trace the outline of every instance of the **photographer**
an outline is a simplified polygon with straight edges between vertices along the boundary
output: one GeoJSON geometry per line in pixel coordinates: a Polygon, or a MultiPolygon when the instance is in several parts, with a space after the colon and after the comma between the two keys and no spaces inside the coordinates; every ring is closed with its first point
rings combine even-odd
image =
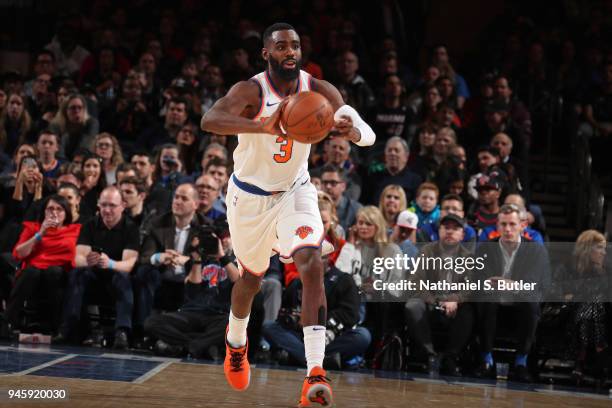
{"type": "Polygon", "coordinates": [[[154,188],[160,187],[172,192],[174,191],[177,186],[183,183],[191,182],[190,178],[184,175],[183,166],[179,158],[179,151],[177,146],[173,144],[165,144],[161,146],[155,162],[155,170],[153,176],[154,184],[154,188]]]}
{"type": "Polygon", "coordinates": [[[239,271],[232,256],[227,255],[232,249],[225,249],[220,238],[211,239],[210,231],[206,228],[194,228],[198,230],[187,250],[190,258],[186,265],[190,272],[185,280],[184,300],[181,308],[175,312],[149,316],[145,322],[145,332],[157,339],[154,348],[156,354],[172,356],[181,356],[187,351],[195,358],[219,358],[218,352],[223,346],[233,283],[239,278],[239,271]],[[211,243],[215,244],[213,253],[211,253],[211,243]]]}
{"type": "MultiPolygon", "coordinates": [[[[325,364],[328,369],[340,369],[342,365],[357,356],[362,356],[371,341],[371,335],[366,328],[358,326],[360,301],[359,291],[351,275],[340,271],[329,263],[326,256],[322,259],[325,270],[324,283],[328,306],[326,330],[326,360],[325,364]]],[[[263,334],[273,347],[287,351],[291,358],[302,365],[307,365],[302,336],[302,328],[300,318],[300,309],[302,293],[302,284],[300,279],[294,279],[292,283],[287,287],[283,296],[282,307],[276,322],[269,321],[264,323],[263,334]]]]}
{"type": "MultiPolygon", "coordinates": [[[[155,302],[160,310],[175,311],[180,307],[183,299],[184,280],[186,275],[185,264],[188,259],[188,243],[192,241],[198,230],[197,226],[210,225],[210,220],[196,213],[199,199],[195,186],[189,183],[178,185],[172,203],[172,211],[152,219],[143,241],[141,255],[139,261],[140,265],[136,271],[134,283],[136,295],[138,300],[135,325],[140,329],[153,310],[155,302]]],[[[211,252],[216,253],[216,243],[211,252]]]]}

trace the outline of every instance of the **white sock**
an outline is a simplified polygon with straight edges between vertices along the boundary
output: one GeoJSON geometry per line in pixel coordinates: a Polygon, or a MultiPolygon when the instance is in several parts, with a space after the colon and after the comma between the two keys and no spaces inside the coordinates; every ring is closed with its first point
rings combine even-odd
{"type": "Polygon", "coordinates": [[[247,339],[247,328],[249,320],[249,315],[242,319],[238,318],[234,316],[230,309],[229,320],[229,325],[227,335],[227,340],[230,345],[234,348],[239,348],[246,345],[247,339]]]}
{"type": "Polygon", "coordinates": [[[304,338],[305,354],[307,365],[307,375],[309,375],[312,369],[317,366],[323,368],[323,361],[325,353],[325,336],[326,330],[325,326],[316,325],[312,326],[303,327],[304,338]]]}

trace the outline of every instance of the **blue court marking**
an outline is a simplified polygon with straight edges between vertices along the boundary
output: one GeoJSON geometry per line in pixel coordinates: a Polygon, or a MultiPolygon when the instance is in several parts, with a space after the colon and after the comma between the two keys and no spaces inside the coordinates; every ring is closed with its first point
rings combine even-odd
{"type": "Polygon", "coordinates": [[[21,372],[52,361],[62,356],[62,354],[50,353],[44,353],[24,351],[8,350],[0,350],[0,374],[13,374],[21,372]]]}
{"type": "Polygon", "coordinates": [[[28,375],[97,380],[116,381],[131,382],[143,376],[155,368],[162,363],[158,361],[150,361],[139,359],[122,359],[94,356],[86,356],[80,355],[34,372],[28,375]]]}

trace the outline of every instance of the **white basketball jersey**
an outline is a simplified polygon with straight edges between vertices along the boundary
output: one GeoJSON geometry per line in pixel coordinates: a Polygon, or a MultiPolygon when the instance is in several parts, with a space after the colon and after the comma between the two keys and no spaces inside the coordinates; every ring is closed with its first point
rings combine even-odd
{"type": "MultiPolygon", "coordinates": [[[[295,181],[307,174],[308,160],[310,149],[310,144],[305,144],[289,139],[269,134],[249,134],[238,134],[238,145],[233,154],[234,162],[234,174],[240,181],[252,184],[266,191],[288,191],[295,181]]],[[[275,88],[266,70],[251,78],[260,85],[261,93],[261,105],[259,111],[253,120],[261,121],[270,116],[274,113],[283,99],[275,88]]],[[[304,71],[300,71],[296,92],[310,91],[311,75],[304,71]]]]}

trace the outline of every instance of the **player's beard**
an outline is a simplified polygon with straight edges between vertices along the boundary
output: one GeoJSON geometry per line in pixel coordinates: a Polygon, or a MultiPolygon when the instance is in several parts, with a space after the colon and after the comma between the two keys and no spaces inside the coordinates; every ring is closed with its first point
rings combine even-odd
{"type": "Polygon", "coordinates": [[[282,79],[286,81],[294,80],[298,78],[301,67],[301,60],[295,59],[296,63],[295,67],[292,69],[287,69],[282,66],[282,62],[279,62],[273,58],[269,59],[271,70],[276,74],[282,79]]]}

